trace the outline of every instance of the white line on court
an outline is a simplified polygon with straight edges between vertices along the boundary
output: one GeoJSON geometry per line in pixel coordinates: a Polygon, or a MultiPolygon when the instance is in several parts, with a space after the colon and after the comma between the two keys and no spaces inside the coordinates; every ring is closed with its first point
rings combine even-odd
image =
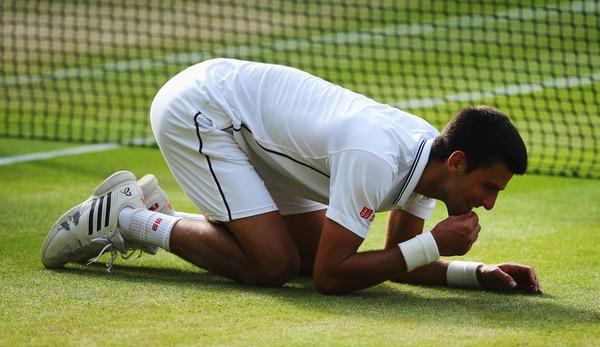
{"type": "Polygon", "coordinates": [[[23,155],[0,158],[0,166],[23,162],[47,159],[74,155],[88,153],[104,151],[120,147],[120,145],[115,143],[104,143],[100,144],[94,144],[68,148],[51,151],[30,153],[23,155]]]}
{"type": "MultiPolygon", "coordinates": [[[[24,162],[48,159],[67,156],[112,150],[120,147],[123,145],[116,143],[102,143],[98,144],[94,144],[65,148],[52,151],[28,153],[29,154],[6,157],[0,157],[0,166],[24,162]]],[[[155,142],[153,137],[149,137],[145,138],[138,138],[128,141],[127,144],[138,145],[151,144],[155,142]]]]}
{"type": "Polygon", "coordinates": [[[540,18],[545,19],[559,15],[564,11],[571,13],[592,13],[600,10],[600,3],[596,0],[587,0],[583,1],[567,1],[557,6],[551,6],[530,8],[518,7],[488,15],[460,16],[451,16],[432,23],[420,23],[397,25],[375,28],[365,31],[350,31],[298,39],[286,39],[263,45],[240,45],[218,48],[211,52],[193,52],[164,56],[160,58],[123,60],[94,67],[78,68],[57,70],[42,74],[26,74],[7,76],[2,79],[1,84],[6,87],[39,83],[48,79],[59,80],[73,78],[82,78],[102,75],[108,72],[118,72],[149,69],[168,64],[187,64],[196,63],[213,57],[226,56],[233,58],[255,55],[266,52],[275,51],[289,51],[312,47],[316,44],[351,43],[380,39],[388,36],[405,37],[441,31],[453,28],[472,28],[481,26],[491,22],[497,22],[517,20],[524,21],[540,18]]]}
{"type": "MultiPolygon", "coordinates": [[[[589,85],[600,82],[600,72],[596,72],[587,75],[566,77],[551,79],[535,83],[516,84],[496,87],[484,90],[447,95],[443,97],[435,98],[423,98],[396,102],[391,105],[403,109],[408,109],[429,108],[453,102],[470,102],[492,97],[497,96],[512,96],[528,94],[550,89],[563,89],[589,85]]],[[[119,148],[121,145],[113,143],[108,143],[104,144],[89,145],[46,152],[40,152],[17,156],[0,158],[0,166],[29,161],[102,151],[119,148]]],[[[130,144],[142,144],[154,142],[152,137],[145,139],[133,139],[130,144]]]]}

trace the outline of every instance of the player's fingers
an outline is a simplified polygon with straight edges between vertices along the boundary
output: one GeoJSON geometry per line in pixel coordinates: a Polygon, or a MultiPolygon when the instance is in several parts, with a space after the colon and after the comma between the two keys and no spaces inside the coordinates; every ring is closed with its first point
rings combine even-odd
{"type": "Polygon", "coordinates": [[[508,287],[509,288],[514,288],[518,287],[516,282],[510,275],[503,271],[499,269],[498,268],[497,278],[502,284],[504,288],[508,287]]]}
{"type": "Polygon", "coordinates": [[[472,245],[473,244],[476,242],[478,238],[478,234],[476,233],[474,234],[472,235],[474,236],[472,236],[470,244],[472,245]]]}
{"type": "Polygon", "coordinates": [[[536,294],[541,293],[539,282],[535,273],[534,269],[530,267],[529,269],[528,267],[528,273],[531,291],[536,294]]]}
{"type": "Polygon", "coordinates": [[[518,279],[520,289],[530,293],[537,294],[541,293],[539,286],[539,282],[535,273],[534,269],[528,266],[525,266],[517,264],[512,266],[514,273],[518,279]]]}
{"type": "Polygon", "coordinates": [[[478,227],[477,232],[479,231],[480,227],[480,226],[478,222],[478,217],[474,216],[476,217],[472,217],[465,221],[466,225],[470,230],[474,230],[478,227]]]}
{"type": "Polygon", "coordinates": [[[537,294],[541,294],[542,292],[537,276],[534,269],[532,267],[515,263],[505,263],[498,266],[505,272],[511,275],[516,281],[519,289],[530,293],[537,294]]]}
{"type": "Polygon", "coordinates": [[[471,210],[471,215],[469,219],[470,222],[473,223],[473,226],[478,225],[479,219],[479,218],[476,212],[472,211],[471,210]]]}
{"type": "Polygon", "coordinates": [[[468,220],[470,218],[472,218],[472,214],[475,212],[469,211],[469,212],[462,214],[448,217],[456,221],[460,222],[468,220]]]}
{"type": "Polygon", "coordinates": [[[473,230],[470,231],[467,240],[467,248],[465,252],[465,254],[471,249],[473,244],[477,241],[478,237],[478,230],[473,229],[473,230]]]}
{"type": "Polygon", "coordinates": [[[528,268],[527,271],[527,273],[529,280],[530,285],[534,285],[536,282],[535,275],[535,271],[534,273],[533,268],[528,268]]]}
{"type": "Polygon", "coordinates": [[[479,234],[481,227],[478,223],[478,225],[474,226],[472,230],[471,231],[471,238],[473,244],[477,239],[479,234]]]}

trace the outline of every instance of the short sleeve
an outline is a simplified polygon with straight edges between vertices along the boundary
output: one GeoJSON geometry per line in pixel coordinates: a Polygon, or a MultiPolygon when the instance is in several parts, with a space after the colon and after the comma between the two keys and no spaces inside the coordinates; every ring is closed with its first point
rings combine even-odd
{"type": "Polygon", "coordinates": [[[417,193],[412,193],[406,202],[401,208],[403,210],[419,218],[424,219],[428,219],[431,215],[434,208],[435,208],[436,202],[434,199],[426,197],[422,195],[417,193]]]}
{"type": "Polygon", "coordinates": [[[331,174],[329,207],[326,214],[327,217],[343,226],[362,238],[366,237],[371,223],[375,217],[375,213],[379,208],[392,187],[394,174],[391,165],[382,158],[372,153],[361,150],[344,150],[330,155],[330,162],[331,174]]]}

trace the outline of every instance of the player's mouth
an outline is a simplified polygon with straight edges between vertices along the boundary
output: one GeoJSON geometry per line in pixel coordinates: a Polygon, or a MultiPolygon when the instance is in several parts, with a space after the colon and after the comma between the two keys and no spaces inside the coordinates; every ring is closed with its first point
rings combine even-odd
{"type": "Polygon", "coordinates": [[[451,217],[451,215],[463,215],[468,213],[471,212],[474,207],[471,203],[466,203],[463,207],[457,206],[457,208],[452,210],[450,209],[449,208],[448,213],[451,217]]]}
{"type": "Polygon", "coordinates": [[[474,207],[472,204],[468,204],[466,208],[463,210],[461,214],[466,214],[472,211],[474,207]]]}
{"type": "Polygon", "coordinates": [[[459,209],[455,210],[452,212],[449,211],[449,216],[457,216],[467,214],[472,211],[472,208],[466,208],[462,209],[459,209]]]}

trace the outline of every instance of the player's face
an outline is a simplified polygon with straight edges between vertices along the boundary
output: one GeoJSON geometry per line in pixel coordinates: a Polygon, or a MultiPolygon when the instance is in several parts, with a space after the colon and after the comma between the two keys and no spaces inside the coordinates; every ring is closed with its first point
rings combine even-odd
{"type": "Polygon", "coordinates": [[[457,215],[466,213],[477,207],[483,207],[488,210],[492,209],[494,205],[499,192],[505,188],[514,174],[501,162],[496,162],[487,167],[481,167],[466,173],[464,168],[455,172],[450,178],[448,183],[446,205],[449,215],[457,215]]]}

